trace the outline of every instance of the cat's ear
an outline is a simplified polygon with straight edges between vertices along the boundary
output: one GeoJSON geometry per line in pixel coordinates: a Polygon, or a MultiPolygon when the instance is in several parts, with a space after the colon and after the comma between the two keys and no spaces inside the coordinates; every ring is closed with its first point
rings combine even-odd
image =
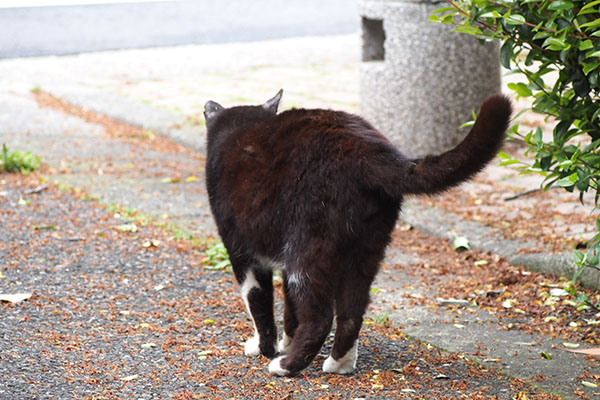
{"type": "Polygon", "coordinates": [[[263,104],[263,108],[273,113],[274,114],[276,114],[278,109],[279,103],[281,99],[283,93],[283,89],[280,89],[278,93],[272,98],[265,103],[263,104]]]}
{"type": "Polygon", "coordinates": [[[206,120],[210,120],[220,113],[220,112],[224,110],[224,107],[217,103],[213,101],[209,101],[205,104],[204,109],[204,113],[206,120]]]}

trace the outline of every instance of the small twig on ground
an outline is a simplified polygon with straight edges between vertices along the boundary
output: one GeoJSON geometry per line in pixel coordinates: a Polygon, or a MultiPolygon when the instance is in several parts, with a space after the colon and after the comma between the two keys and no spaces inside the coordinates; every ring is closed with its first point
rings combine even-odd
{"type": "MultiPolygon", "coordinates": [[[[544,190],[545,189],[539,188],[534,188],[536,189],[531,189],[518,193],[515,194],[511,196],[504,198],[504,201],[511,201],[524,196],[540,191],[544,190]]],[[[557,188],[553,186],[545,190],[553,189],[557,188]]]]}
{"type": "Polygon", "coordinates": [[[79,241],[84,241],[85,239],[85,238],[77,236],[73,237],[63,238],[59,238],[59,240],[64,241],[74,242],[79,241]]]}
{"type": "Polygon", "coordinates": [[[48,188],[50,186],[47,184],[43,184],[32,189],[28,189],[24,191],[24,194],[28,195],[31,194],[36,194],[40,193],[48,188]]]}

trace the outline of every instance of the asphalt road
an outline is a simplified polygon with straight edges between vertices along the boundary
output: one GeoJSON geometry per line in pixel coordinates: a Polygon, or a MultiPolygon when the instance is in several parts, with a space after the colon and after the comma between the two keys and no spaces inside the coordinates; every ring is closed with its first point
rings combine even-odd
{"type": "Polygon", "coordinates": [[[261,40],[301,36],[311,36],[341,34],[357,32],[359,28],[356,0],[229,0],[225,1],[203,0],[138,2],[134,3],[0,8],[0,58],[9,58],[48,55],[60,55],[107,50],[193,44],[218,43],[261,40]]]}

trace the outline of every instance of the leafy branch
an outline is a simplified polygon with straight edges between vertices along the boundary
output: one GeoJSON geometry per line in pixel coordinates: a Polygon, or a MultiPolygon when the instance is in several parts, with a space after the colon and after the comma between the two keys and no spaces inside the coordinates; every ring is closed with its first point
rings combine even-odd
{"type": "MultiPolygon", "coordinates": [[[[592,192],[596,212],[600,203],[600,0],[589,1],[581,0],[446,0],[448,6],[439,9],[429,18],[433,22],[454,25],[456,32],[468,34],[485,41],[498,39],[502,41],[500,60],[503,66],[511,72],[522,77],[521,81],[507,85],[519,98],[531,98],[531,111],[556,120],[551,139],[544,138],[540,128],[521,133],[518,124],[510,130],[512,138],[521,138],[528,147],[527,154],[535,156],[532,162],[517,160],[503,152],[501,165],[516,165],[525,172],[534,172],[545,176],[543,188],[560,187],[570,192],[577,191],[583,203],[584,193],[592,192]]],[[[586,268],[597,269],[600,264],[600,217],[596,222],[597,235],[589,242],[587,252],[575,250],[574,259],[579,268],[572,279],[574,283],[586,268]]]]}

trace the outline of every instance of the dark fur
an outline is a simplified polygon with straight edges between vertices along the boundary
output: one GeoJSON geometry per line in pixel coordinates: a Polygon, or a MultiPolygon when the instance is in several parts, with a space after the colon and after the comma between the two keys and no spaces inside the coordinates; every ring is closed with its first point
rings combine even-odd
{"type": "Polygon", "coordinates": [[[207,102],[205,112],[208,130],[207,186],[212,210],[221,236],[230,256],[236,278],[242,284],[251,270],[258,283],[248,294],[249,307],[259,333],[261,354],[271,357],[277,353],[274,344],[277,335],[273,315],[272,271],[265,259],[283,264],[285,299],[284,331],[293,340],[286,357],[280,360],[280,366],[292,375],[307,367],[318,352],[330,331],[335,313],[337,324],[332,356],[335,361],[343,357],[357,339],[369,298],[370,286],[375,276],[399,214],[403,196],[411,194],[434,194],[460,184],[484,168],[501,147],[511,114],[510,101],[501,96],[490,97],[483,105],[476,123],[464,141],[454,149],[441,155],[415,159],[407,158],[370,124],[360,117],[343,112],[297,109],[276,114],[281,92],[263,106],[242,106],[226,109],[213,102],[207,102]]]}

